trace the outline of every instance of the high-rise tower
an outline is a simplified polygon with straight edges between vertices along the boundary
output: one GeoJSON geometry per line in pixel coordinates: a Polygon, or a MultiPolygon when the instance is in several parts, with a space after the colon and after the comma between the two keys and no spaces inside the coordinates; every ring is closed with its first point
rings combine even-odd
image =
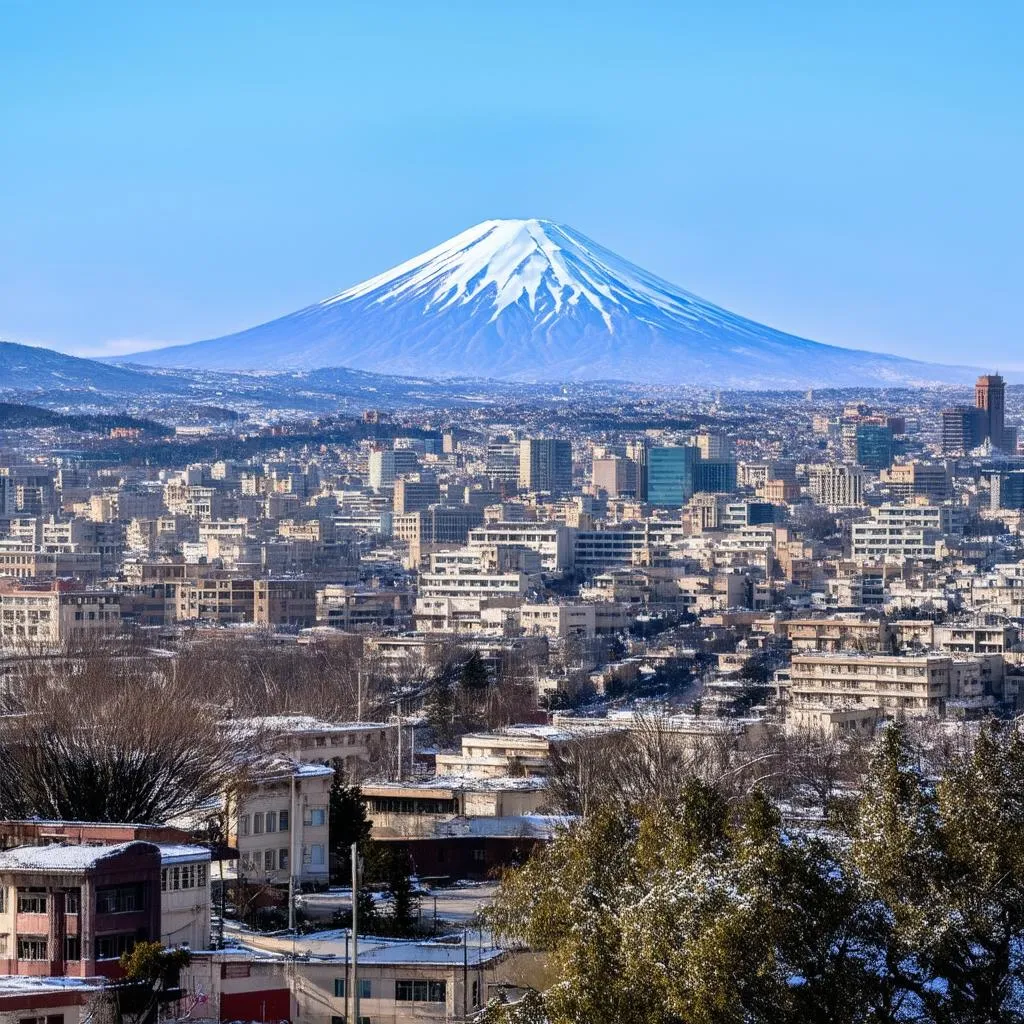
{"type": "Polygon", "coordinates": [[[982,414],[983,429],[985,435],[995,447],[1005,448],[1005,382],[1001,376],[994,374],[980,376],[977,380],[975,388],[976,407],[982,414]]]}

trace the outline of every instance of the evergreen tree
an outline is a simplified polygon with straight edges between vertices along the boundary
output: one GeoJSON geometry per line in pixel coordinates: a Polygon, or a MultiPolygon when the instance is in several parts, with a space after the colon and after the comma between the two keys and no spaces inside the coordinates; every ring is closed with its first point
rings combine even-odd
{"type": "Polygon", "coordinates": [[[351,880],[351,844],[355,841],[363,852],[371,841],[372,827],[367,815],[365,803],[358,786],[349,786],[345,784],[342,767],[337,764],[329,798],[329,827],[331,862],[335,881],[345,885],[351,880]]]}
{"type": "Polygon", "coordinates": [[[463,664],[460,674],[460,684],[465,691],[483,691],[489,686],[489,674],[478,650],[474,649],[463,664]]]}
{"type": "Polygon", "coordinates": [[[828,829],[809,834],[787,830],[770,800],[760,793],[730,801],[718,787],[691,778],[675,796],[645,804],[599,803],[524,866],[507,874],[490,914],[496,933],[546,954],[556,985],[519,1007],[491,1006],[487,1018],[499,1024],[576,1024],[801,1024],[813,1020],[845,1024],[992,1024],[1024,1020],[1024,743],[1016,730],[985,728],[972,751],[955,756],[940,779],[934,778],[903,723],[883,733],[860,798],[828,829]]]}

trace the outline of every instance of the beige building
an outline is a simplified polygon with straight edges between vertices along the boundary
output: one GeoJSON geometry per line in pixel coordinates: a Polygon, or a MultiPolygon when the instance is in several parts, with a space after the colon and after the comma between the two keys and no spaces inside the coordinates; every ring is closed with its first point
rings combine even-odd
{"type": "MultiPolygon", "coordinates": [[[[475,1017],[492,998],[542,986],[537,956],[495,948],[490,943],[410,941],[361,936],[359,940],[359,1018],[365,1024],[447,1024],[475,1017]]],[[[254,951],[235,950],[194,956],[182,976],[186,1005],[202,1000],[203,1014],[215,1020],[289,1020],[296,1024],[324,1024],[352,1019],[353,1007],[351,947],[334,932],[322,939],[315,933],[303,937],[301,961],[292,958],[293,946],[291,938],[258,935],[250,944],[254,951]]]]}
{"type": "Polygon", "coordinates": [[[917,656],[834,654],[805,654],[793,656],[788,687],[787,721],[799,720],[801,712],[817,706],[832,709],[875,709],[885,716],[891,717],[900,714],[917,717],[943,715],[950,700],[976,699],[984,696],[986,674],[991,674],[992,667],[983,665],[983,658],[955,659],[949,655],[929,654],[917,656]]]}
{"type": "Polygon", "coordinates": [[[543,776],[548,773],[551,751],[566,745],[572,738],[572,732],[550,726],[534,726],[525,725],[510,727],[494,733],[468,734],[462,737],[460,754],[436,754],[437,773],[442,776],[459,776],[479,778],[497,778],[525,775],[543,776]]]}
{"type": "Polygon", "coordinates": [[[54,647],[67,644],[82,644],[116,633],[121,627],[121,608],[119,595],[113,592],[88,590],[63,581],[56,581],[50,585],[10,584],[0,587],[0,648],[37,647],[54,647]]]}
{"type": "Polygon", "coordinates": [[[228,842],[240,851],[235,873],[253,884],[286,885],[292,875],[301,883],[327,884],[329,876],[329,797],[334,771],[326,765],[296,762],[286,758],[272,758],[267,760],[233,796],[230,805],[228,842]]]}
{"type": "Polygon", "coordinates": [[[435,835],[438,824],[457,818],[485,817],[490,818],[518,817],[536,813],[544,802],[546,785],[545,779],[535,776],[513,777],[503,776],[493,777],[439,776],[424,782],[402,781],[367,783],[362,788],[375,838],[386,839],[428,837],[435,835]]]}
{"type": "Polygon", "coordinates": [[[161,942],[166,946],[187,946],[192,949],[202,950],[210,948],[211,921],[210,852],[206,847],[190,845],[173,845],[160,843],[159,847],[161,859],[161,942]]]}

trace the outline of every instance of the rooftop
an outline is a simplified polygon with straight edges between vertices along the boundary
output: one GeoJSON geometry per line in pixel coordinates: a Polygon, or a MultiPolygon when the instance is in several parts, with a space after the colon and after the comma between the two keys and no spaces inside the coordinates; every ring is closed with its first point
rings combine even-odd
{"type": "Polygon", "coordinates": [[[91,846],[62,844],[54,844],[42,846],[24,846],[0,852],[0,870],[29,871],[52,871],[59,870],[82,871],[96,867],[101,861],[115,857],[137,848],[154,851],[158,849],[154,844],[145,842],[130,842],[114,845],[91,846]]]}

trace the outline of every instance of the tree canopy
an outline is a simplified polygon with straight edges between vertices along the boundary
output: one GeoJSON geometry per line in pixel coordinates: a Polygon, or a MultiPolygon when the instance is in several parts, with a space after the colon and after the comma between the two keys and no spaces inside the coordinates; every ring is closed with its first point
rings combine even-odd
{"type": "Polygon", "coordinates": [[[503,939],[546,952],[558,984],[516,1008],[491,1007],[493,1021],[610,1024],[782,1024],[821,1020],[843,1024],[917,1021],[938,1024],[1024,1021],[1024,744],[1015,730],[988,728],[972,748],[952,758],[938,777],[923,767],[905,728],[897,723],[885,732],[861,794],[829,827],[806,832],[789,828],[763,792],[735,797],[714,783],[691,776],[676,793],[646,806],[601,804],[527,864],[504,877],[491,922],[503,939]]]}

